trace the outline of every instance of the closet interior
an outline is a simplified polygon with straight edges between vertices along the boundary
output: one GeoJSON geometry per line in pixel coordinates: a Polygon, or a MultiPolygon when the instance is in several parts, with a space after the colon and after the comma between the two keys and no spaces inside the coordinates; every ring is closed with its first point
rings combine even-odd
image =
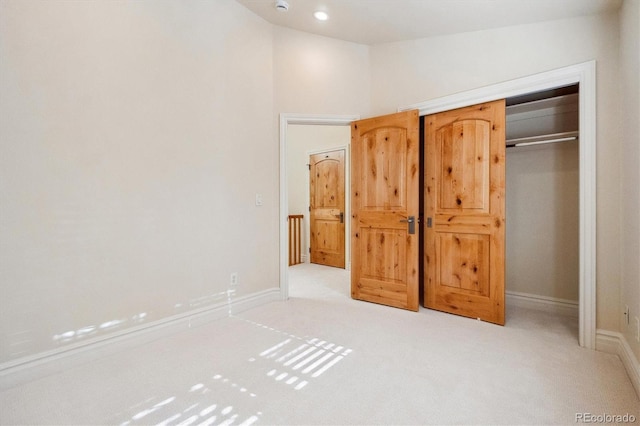
{"type": "Polygon", "coordinates": [[[506,241],[506,293],[508,297],[524,300],[548,302],[578,310],[579,288],[579,124],[578,85],[564,87],[507,99],[506,116],[506,214],[507,218],[506,241]]]}

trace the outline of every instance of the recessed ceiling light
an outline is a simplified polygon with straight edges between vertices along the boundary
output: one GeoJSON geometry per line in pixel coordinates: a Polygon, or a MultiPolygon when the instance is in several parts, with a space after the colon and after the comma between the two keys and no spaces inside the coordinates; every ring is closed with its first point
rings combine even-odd
{"type": "Polygon", "coordinates": [[[316,11],[315,13],[314,11],[314,16],[317,20],[324,21],[328,20],[329,18],[328,14],[326,12],[322,11],[316,11]]]}
{"type": "Polygon", "coordinates": [[[276,0],[275,6],[276,10],[283,12],[284,12],[288,11],[289,7],[289,4],[284,0],[276,0]]]}

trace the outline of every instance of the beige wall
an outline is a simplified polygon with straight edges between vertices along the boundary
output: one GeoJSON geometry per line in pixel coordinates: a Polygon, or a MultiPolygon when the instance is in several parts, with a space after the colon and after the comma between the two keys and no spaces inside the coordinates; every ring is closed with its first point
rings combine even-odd
{"type": "Polygon", "coordinates": [[[597,182],[597,327],[609,330],[617,330],[619,326],[620,268],[620,224],[618,210],[620,203],[620,156],[618,102],[618,61],[619,37],[618,14],[571,19],[468,33],[374,46],[371,50],[372,72],[372,112],[378,114],[392,111],[399,107],[500,82],[595,59],[597,63],[597,165],[598,169],[597,182]]]}
{"type": "Polygon", "coordinates": [[[630,327],[627,327],[623,317],[619,316],[621,324],[620,328],[633,350],[637,358],[640,359],[640,343],[635,338],[636,326],[634,319],[640,317],[640,154],[640,84],[640,2],[633,0],[625,0],[620,11],[621,23],[620,90],[620,123],[622,131],[621,146],[621,164],[622,168],[621,181],[622,190],[621,209],[622,282],[619,307],[621,312],[627,304],[631,311],[630,327]]]}
{"type": "Polygon", "coordinates": [[[279,27],[274,27],[274,90],[276,114],[280,113],[365,115],[369,113],[371,87],[370,78],[369,47],[279,27]]]}
{"type": "MultiPolygon", "coordinates": [[[[309,173],[308,169],[309,153],[346,147],[350,144],[350,126],[304,125],[289,125],[287,131],[287,178],[289,214],[304,214],[301,250],[308,262],[309,244],[309,214],[308,210],[309,202],[309,173]]],[[[348,160],[347,155],[344,160],[348,160]]],[[[350,191],[347,186],[346,191],[350,191]]]]}
{"type": "Polygon", "coordinates": [[[226,301],[231,272],[239,272],[238,296],[278,287],[278,152],[273,119],[273,27],[232,0],[208,2],[55,1],[3,0],[0,4],[0,296],[0,362],[37,353],[226,301]],[[264,206],[255,207],[255,193],[263,194],[264,206]]]}
{"type": "Polygon", "coordinates": [[[0,363],[35,354],[227,301],[231,272],[238,272],[239,283],[233,298],[279,287],[278,232],[279,200],[277,115],[282,112],[348,114],[365,114],[369,107],[369,47],[274,27],[232,0],[169,2],[7,0],[0,2],[0,270],[0,363]],[[264,206],[255,206],[255,194],[263,195],[264,206]]]}

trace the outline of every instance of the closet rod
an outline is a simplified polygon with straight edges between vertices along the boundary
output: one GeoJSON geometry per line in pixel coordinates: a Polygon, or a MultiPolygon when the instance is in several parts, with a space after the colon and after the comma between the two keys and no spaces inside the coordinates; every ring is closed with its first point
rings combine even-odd
{"type": "Polygon", "coordinates": [[[506,140],[507,147],[518,147],[554,143],[578,140],[578,131],[573,131],[571,132],[566,132],[530,137],[519,138],[506,140]]]}

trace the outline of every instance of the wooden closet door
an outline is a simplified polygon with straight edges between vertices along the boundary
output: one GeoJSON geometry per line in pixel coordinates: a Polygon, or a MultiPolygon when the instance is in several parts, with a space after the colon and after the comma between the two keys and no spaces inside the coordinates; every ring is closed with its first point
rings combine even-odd
{"type": "Polygon", "coordinates": [[[352,199],[352,261],[351,290],[352,298],[415,311],[419,309],[419,230],[417,222],[419,211],[420,156],[419,151],[419,123],[418,110],[406,112],[352,122],[352,199]]]}
{"type": "Polygon", "coordinates": [[[425,141],[425,214],[426,218],[424,259],[425,263],[425,284],[424,305],[429,308],[504,325],[505,227],[505,100],[492,102],[431,115],[425,117],[424,137],[425,141]]]}

